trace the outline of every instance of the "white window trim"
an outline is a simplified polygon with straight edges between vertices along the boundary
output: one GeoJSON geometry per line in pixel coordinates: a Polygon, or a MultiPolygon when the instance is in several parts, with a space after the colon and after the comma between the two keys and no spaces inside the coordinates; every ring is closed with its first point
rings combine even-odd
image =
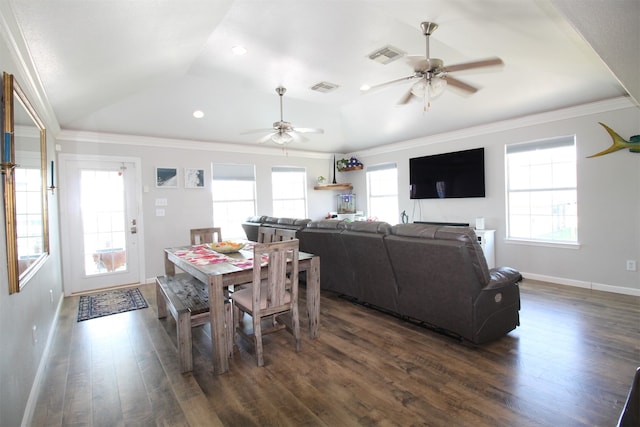
{"type": "MultiPolygon", "coordinates": [[[[272,196],[272,203],[275,207],[275,202],[288,201],[298,201],[302,200],[304,212],[302,214],[301,218],[308,218],[308,202],[307,185],[306,168],[302,167],[288,166],[273,166],[271,170],[272,175],[276,173],[288,172],[302,174],[304,179],[302,191],[302,199],[298,197],[284,198],[275,198],[275,196],[272,196]]],[[[272,192],[273,190],[273,179],[272,181],[272,192]]]]}
{"type": "MultiPolygon", "coordinates": [[[[371,202],[372,198],[378,199],[387,198],[395,198],[396,204],[396,209],[399,209],[399,197],[397,187],[395,193],[391,194],[388,194],[372,196],[371,193],[369,174],[371,172],[375,172],[394,169],[397,175],[397,165],[394,161],[393,163],[385,163],[369,166],[367,166],[366,173],[367,197],[367,216],[370,217],[374,216],[371,211],[371,202]]],[[[399,221],[396,217],[396,222],[394,223],[399,223],[399,221]]],[[[392,224],[395,222],[391,222],[392,224]]]]}
{"type": "MultiPolygon", "coordinates": [[[[509,153],[533,150],[537,148],[543,149],[570,145],[577,146],[576,135],[565,135],[541,140],[508,144],[505,147],[505,184],[505,207],[507,226],[507,234],[509,231],[510,214],[508,204],[510,191],[508,187],[509,179],[507,165],[507,158],[509,153]]],[[[579,240],[580,233],[578,228],[578,238],[576,242],[560,241],[538,240],[519,238],[506,236],[504,240],[506,244],[511,244],[529,246],[572,249],[576,250],[581,248],[581,244],[579,240]]],[[[578,191],[577,182],[574,190],[578,191]]],[[[576,175],[577,173],[577,158],[576,160],[576,175]]],[[[578,211],[577,215],[578,221],[580,216],[578,211]]]]}

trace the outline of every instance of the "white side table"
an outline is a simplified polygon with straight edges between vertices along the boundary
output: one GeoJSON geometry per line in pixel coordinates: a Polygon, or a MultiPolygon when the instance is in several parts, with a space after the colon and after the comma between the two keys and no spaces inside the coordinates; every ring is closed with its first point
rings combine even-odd
{"type": "Polygon", "coordinates": [[[489,268],[495,268],[495,230],[489,230],[485,229],[483,230],[475,230],[479,243],[483,250],[486,261],[489,268]]]}

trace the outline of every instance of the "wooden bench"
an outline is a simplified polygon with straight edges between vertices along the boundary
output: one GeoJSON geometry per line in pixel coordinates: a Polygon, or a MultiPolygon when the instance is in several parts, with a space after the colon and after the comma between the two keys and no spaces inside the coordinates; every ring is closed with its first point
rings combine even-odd
{"type": "MultiPolygon", "coordinates": [[[[181,273],[174,276],[156,276],[156,291],[158,311],[158,318],[165,318],[168,310],[176,321],[178,355],[181,372],[193,371],[192,336],[191,328],[209,322],[209,302],[207,285],[185,273],[181,273]]],[[[227,332],[226,352],[230,358],[233,351],[233,326],[231,305],[230,301],[225,301],[225,327],[227,332]]]]}

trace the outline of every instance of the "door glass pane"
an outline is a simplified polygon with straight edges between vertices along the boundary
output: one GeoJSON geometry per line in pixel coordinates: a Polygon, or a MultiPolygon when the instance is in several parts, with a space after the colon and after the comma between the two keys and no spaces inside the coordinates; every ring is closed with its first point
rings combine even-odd
{"type": "Polygon", "coordinates": [[[124,184],[122,172],[118,171],[90,170],[82,170],[81,175],[82,222],[84,233],[84,263],[86,276],[126,270],[127,266],[125,226],[124,184]]]}

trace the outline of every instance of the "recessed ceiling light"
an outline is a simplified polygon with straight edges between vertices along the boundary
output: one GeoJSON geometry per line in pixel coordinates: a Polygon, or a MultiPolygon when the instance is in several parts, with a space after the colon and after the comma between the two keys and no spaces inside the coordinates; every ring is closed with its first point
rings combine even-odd
{"type": "Polygon", "coordinates": [[[368,91],[371,87],[369,85],[365,84],[366,85],[362,85],[360,88],[361,91],[368,91]]]}
{"type": "Polygon", "coordinates": [[[197,110],[193,112],[193,117],[198,118],[203,118],[204,116],[204,112],[200,110],[197,110]]]}
{"type": "Polygon", "coordinates": [[[236,55],[243,55],[247,53],[247,49],[245,47],[238,45],[232,47],[232,52],[236,55]]]}

